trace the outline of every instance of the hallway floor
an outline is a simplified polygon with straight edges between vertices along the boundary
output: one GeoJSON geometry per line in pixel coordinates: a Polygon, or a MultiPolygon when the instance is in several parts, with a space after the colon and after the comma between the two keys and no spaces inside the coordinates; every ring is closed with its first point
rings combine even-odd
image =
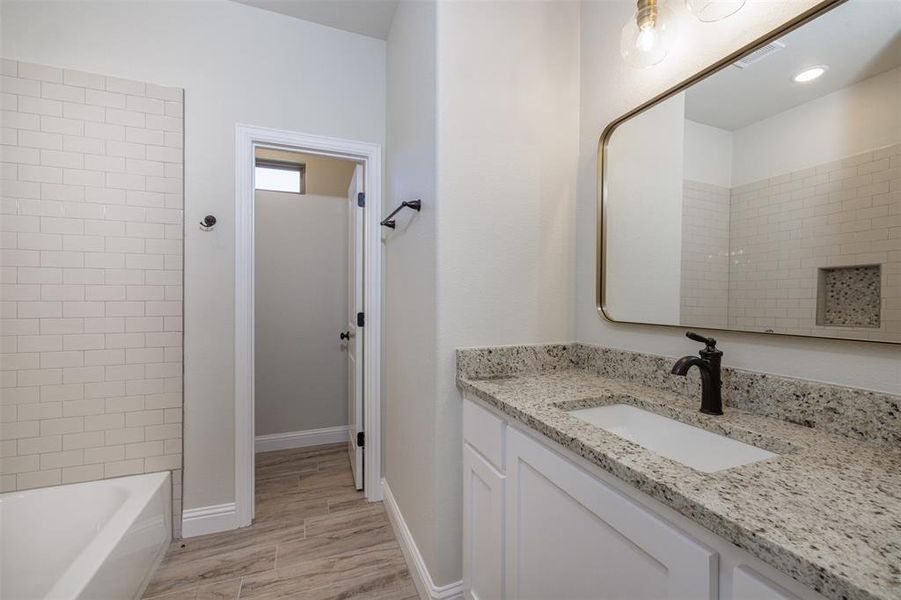
{"type": "Polygon", "coordinates": [[[354,489],[346,445],[340,444],[256,454],[256,518],[252,526],[234,531],[174,541],[145,593],[144,599],[163,600],[240,600],[264,599],[331,600],[354,598],[377,600],[403,600],[419,598],[382,504],[368,502],[354,489]]]}

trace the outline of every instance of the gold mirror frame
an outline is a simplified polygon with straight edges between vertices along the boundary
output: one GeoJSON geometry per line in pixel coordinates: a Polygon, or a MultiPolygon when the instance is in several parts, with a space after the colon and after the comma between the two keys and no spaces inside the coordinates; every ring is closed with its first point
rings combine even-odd
{"type": "MultiPolygon", "coordinates": [[[[670,97],[687,89],[699,81],[727,67],[744,56],[821,16],[848,0],[825,0],[796,17],[732,53],[710,66],[611,122],[604,130],[598,144],[597,246],[597,267],[596,304],[599,317],[613,323],[665,327],[685,329],[686,325],[617,320],[608,315],[605,298],[606,258],[604,251],[607,195],[606,185],[607,149],[610,138],[617,127],[632,118],[670,97]]],[[[774,336],[772,335],[817,339],[890,344],[900,344],[889,340],[867,339],[780,333],[770,333],[748,330],[693,326],[698,329],[774,336]]]]}

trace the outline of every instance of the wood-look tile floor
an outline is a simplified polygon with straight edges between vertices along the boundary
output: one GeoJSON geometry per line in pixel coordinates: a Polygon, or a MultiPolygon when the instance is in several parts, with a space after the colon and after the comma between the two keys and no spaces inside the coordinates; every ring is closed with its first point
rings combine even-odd
{"type": "Polygon", "coordinates": [[[290,598],[301,600],[333,600],[342,599],[403,600],[419,598],[382,504],[368,502],[354,488],[345,444],[256,454],[256,517],[252,526],[233,531],[174,541],[145,593],[144,599],[163,600],[265,600],[290,598]]]}

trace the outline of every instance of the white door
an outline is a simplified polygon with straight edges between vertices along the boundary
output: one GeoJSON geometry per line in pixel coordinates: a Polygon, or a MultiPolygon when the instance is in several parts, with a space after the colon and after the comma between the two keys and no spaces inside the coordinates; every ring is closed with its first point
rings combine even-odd
{"type": "Polygon", "coordinates": [[[355,486],[360,491],[363,487],[363,447],[357,443],[358,433],[363,433],[363,328],[357,326],[358,315],[363,315],[363,256],[364,242],[363,235],[364,209],[358,205],[358,196],[363,193],[363,165],[357,165],[348,190],[349,209],[348,214],[349,233],[348,238],[348,302],[347,359],[348,393],[348,448],[355,486]]]}

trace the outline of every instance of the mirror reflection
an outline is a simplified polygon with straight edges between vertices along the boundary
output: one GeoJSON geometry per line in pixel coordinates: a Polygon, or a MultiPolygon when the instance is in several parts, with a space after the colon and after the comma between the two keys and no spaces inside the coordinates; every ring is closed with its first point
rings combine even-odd
{"type": "Polygon", "coordinates": [[[607,134],[602,171],[602,303],[606,317],[618,321],[788,334],[901,342],[901,3],[895,1],[849,0],[621,123],[607,134]]]}

